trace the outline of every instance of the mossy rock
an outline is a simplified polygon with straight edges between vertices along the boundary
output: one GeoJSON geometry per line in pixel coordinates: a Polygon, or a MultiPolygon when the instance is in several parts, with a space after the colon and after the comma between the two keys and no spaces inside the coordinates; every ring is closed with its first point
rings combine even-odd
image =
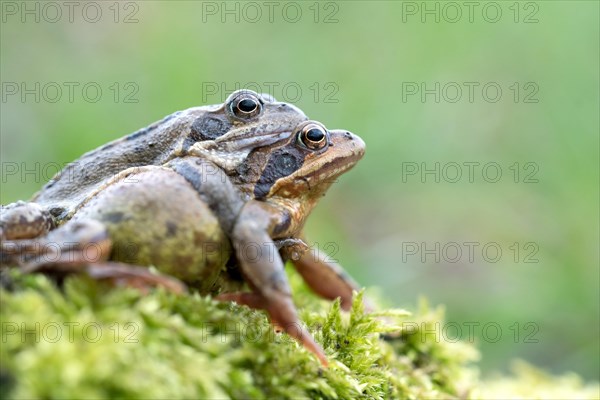
{"type": "MultiPolygon", "coordinates": [[[[479,354],[471,345],[440,340],[430,335],[422,335],[419,329],[431,329],[443,320],[443,310],[422,307],[412,315],[402,309],[366,314],[359,293],[350,313],[342,312],[338,302],[326,302],[312,295],[295,274],[290,274],[295,299],[303,321],[323,347],[330,361],[329,368],[323,368],[314,356],[284,334],[275,333],[264,313],[233,304],[221,303],[197,294],[178,296],[158,290],[145,295],[134,289],[111,288],[83,277],[68,278],[60,290],[44,276],[11,274],[9,288],[0,291],[0,321],[2,328],[0,359],[0,395],[2,399],[41,398],[111,399],[115,398],[296,399],[427,399],[508,397],[525,388],[531,393],[536,384],[548,390],[538,392],[548,394],[557,380],[530,367],[519,366],[522,378],[499,378],[490,384],[478,382],[478,371],[473,364],[479,354]]],[[[562,379],[562,387],[578,398],[596,398],[598,386],[587,386],[572,376],[562,379]]]]}

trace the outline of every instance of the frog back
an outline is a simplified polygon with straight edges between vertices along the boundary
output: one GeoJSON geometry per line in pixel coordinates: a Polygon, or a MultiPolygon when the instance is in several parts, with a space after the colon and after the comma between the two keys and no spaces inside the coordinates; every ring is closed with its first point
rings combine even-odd
{"type": "Polygon", "coordinates": [[[85,154],[75,161],[69,164],[52,178],[31,200],[45,207],[61,222],[69,219],[82,202],[100,186],[126,169],[138,167],[163,164],[180,153],[193,142],[193,133],[190,128],[192,123],[202,111],[202,107],[197,107],[172,114],[146,127],[124,137],[108,143],[85,154]]]}

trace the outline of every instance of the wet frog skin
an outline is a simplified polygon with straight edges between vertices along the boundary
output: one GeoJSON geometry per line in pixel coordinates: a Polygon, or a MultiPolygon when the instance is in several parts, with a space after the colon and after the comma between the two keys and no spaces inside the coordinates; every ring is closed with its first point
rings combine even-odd
{"type": "Polygon", "coordinates": [[[359,137],[345,130],[329,130],[319,122],[309,120],[303,112],[295,106],[277,101],[269,96],[243,90],[234,92],[222,105],[196,107],[175,113],[143,129],[85,154],[54,177],[28,202],[19,202],[3,206],[0,214],[1,266],[19,266],[22,270],[58,273],[84,272],[93,277],[144,289],[159,285],[179,293],[190,287],[202,293],[267,311],[272,322],[299,341],[326,365],[328,361],[323,351],[299,321],[284,270],[284,262],[289,258],[308,285],[317,293],[327,299],[341,298],[342,308],[348,309],[357,286],[338,265],[326,261],[318,249],[308,250],[302,231],[307,216],[336,178],[354,166],[364,153],[366,145],[359,137]],[[150,273],[148,267],[154,265],[161,274],[150,273]],[[244,282],[250,290],[242,291],[244,282]]]}

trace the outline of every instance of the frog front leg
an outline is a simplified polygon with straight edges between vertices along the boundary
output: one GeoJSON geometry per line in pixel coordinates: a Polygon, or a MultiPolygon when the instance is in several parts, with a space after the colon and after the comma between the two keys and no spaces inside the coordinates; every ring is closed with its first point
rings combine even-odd
{"type": "Polygon", "coordinates": [[[284,269],[284,264],[271,237],[277,229],[281,212],[267,203],[251,200],[246,203],[241,211],[233,229],[231,237],[238,261],[248,284],[255,291],[251,293],[237,293],[220,295],[221,299],[232,300],[254,308],[265,309],[268,313],[273,323],[282,328],[288,334],[300,342],[306,348],[315,354],[324,365],[328,364],[327,359],[322,349],[314,340],[311,335],[301,323],[291,296],[291,292],[284,269]]]}

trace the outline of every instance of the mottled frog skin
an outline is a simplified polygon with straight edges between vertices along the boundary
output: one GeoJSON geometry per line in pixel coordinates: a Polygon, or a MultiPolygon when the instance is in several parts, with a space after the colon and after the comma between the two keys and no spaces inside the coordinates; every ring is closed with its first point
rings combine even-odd
{"type": "Polygon", "coordinates": [[[181,293],[186,287],[267,311],[273,323],[298,340],[326,365],[328,361],[323,351],[299,321],[284,270],[284,262],[289,259],[312,289],[327,299],[341,298],[342,308],[349,308],[356,285],[339,266],[324,259],[318,249],[307,249],[302,231],[306,218],[335,179],[354,166],[364,153],[366,145],[359,137],[345,130],[329,130],[319,122],[309,120],[298,107],[246,90],[233,92],[223,104],[192,108],[175,113],[143,129],[87,153],[60,172],[28,202],[18,202],[2,207],[0,226],[2,266],[19,266],[22,270],[56,273],[84,272],[93,277],[142,288],[159,285],[181,293]],[[154,266],[161,274],[151,273],[147,266],[154,266]]]}

